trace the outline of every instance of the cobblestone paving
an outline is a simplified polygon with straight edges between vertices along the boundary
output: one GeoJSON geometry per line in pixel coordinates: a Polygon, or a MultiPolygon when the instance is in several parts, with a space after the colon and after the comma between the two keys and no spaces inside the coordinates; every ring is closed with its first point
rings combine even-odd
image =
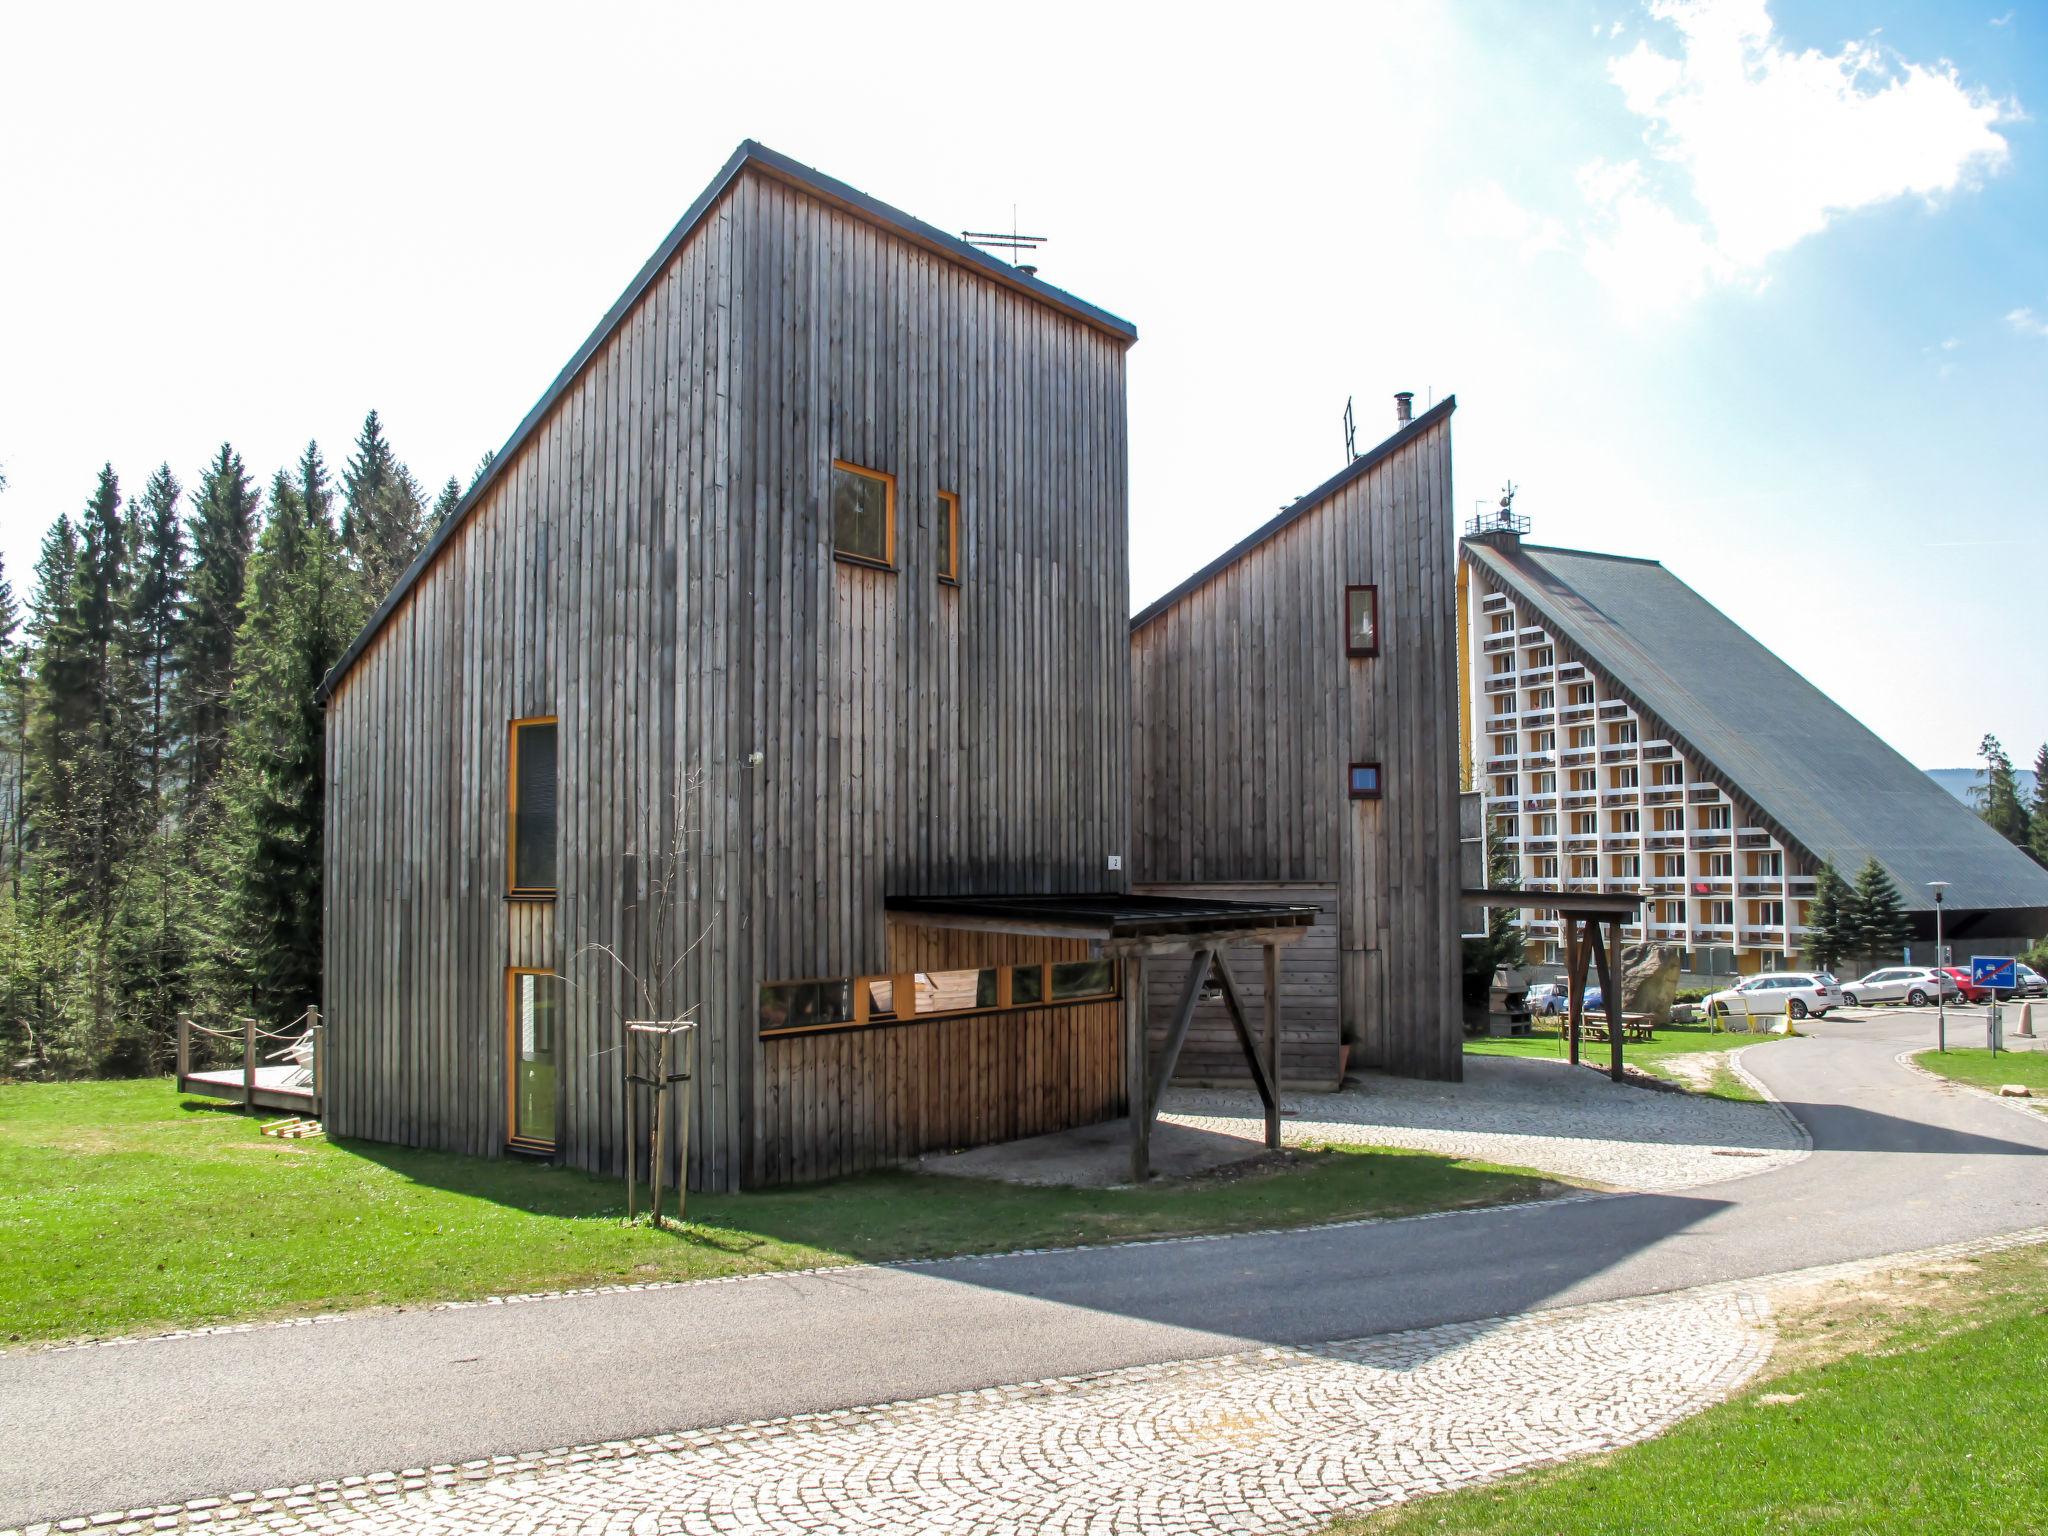
{"type": "MultiPolygon", "coordinates": [[[[1601,1074],[1542,1059],[1467,1056],[1462,1085],[1369,1075],[1362,1086],[1331,1094],[1283,1095],[1283,1139],[1286,1143],[1395,1146],[1526,1167],[1629,1190],[1662,1191],[1693,1187],[1781,1167],[1807,1154],[1806,1136],[1778,1106],[1615,1085],[1601,1074]]],[[[1253,1092],[1230,1090],[1173,1090],[1162,1107],[1162,1118],[1198,1128],[1261,1136],[1264,1114],[1253,1092]]]]}
{"type": "Polygon", "coordinates": [[[1762,1367],[1770,1352],[1769,1294],[2048,1242],[2048,1227],[1998,1237],[1643,1298],[1294,1349],[1272,1348],[863,1408],[372,1475],[40,1524],[0,1536],[86,1531],[359,1536],[763,1536],[787,1531],[999,1536],[1313,1532],[1337,1513],[1369,1509],[1640,1441],[1725,1397],[1762,1367]]]}
{"type": "Polygon", "coordinates": [[[427,1468],[29,1528],[363,1533],[517,1533],[1018,1532],[1310,1532],[1333,1516],[1639,1440],[1723,1396],[1757,1369],[1770,1350],[1759,1302],[1739,1292],[1671,1296],[1411,1332],[1303,1350],[1278,1348],[454,1467],[427,1468]]]}

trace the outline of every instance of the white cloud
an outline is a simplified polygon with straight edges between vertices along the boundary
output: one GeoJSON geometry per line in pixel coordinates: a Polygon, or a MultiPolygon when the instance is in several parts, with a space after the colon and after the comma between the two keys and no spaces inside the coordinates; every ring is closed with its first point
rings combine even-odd
{"type": "Polygon", "coordinates": [[[1556,217],[1537,214],[1520,204],[1499,182],[1490,180],[1460,189],[1449,202],[1448,221],[1451,234],[1470,239],[1493,239],[1512,245],[1524,263],[1546,252],[1564,249],[1568,237],[1564,226],[1556,217]]]}
{"type": "Polygon", "coordinates": [[[1675,53],[1642,42],[1610,63],[1609,73],[1629,109],[1644,120],[1648,161],[1593,162],[1580,175],[1591,218],[1586,245],[1587,264],[1628,307],[1679,302],[1718,282],[1760,283],[1768,259],[1822,230],[1838,215],[1912,196],[1935,199],[2005,166],[2010,148],[1996,126],[2018,116],[2017,106],[1965,85],[1952,64],[1916,64],[1869,40],[1847,42],[1835,53],[1790,49],[1776,36],[1765,0],[1650,0],[1650,14],[1677,31],[1675,53]]]}
{"type": "Polygon", "coordinates": [[[2014,330],[2025,336],[2048,340],[2048,316],[2041,315],[2030,307],[2023,306],[2009,311],[2005,318],[2014,330]]]}

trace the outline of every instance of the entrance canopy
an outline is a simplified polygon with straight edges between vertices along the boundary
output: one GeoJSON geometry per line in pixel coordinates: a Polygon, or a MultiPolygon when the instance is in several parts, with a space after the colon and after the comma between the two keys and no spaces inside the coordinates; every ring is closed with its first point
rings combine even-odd
{"type": "Polygon", "coordinates": [[[1142,1184],[1150,1172],[1150,1131],[1204,988],[1213,984],[1220,992],[1266,1111],[1266,1146],[1277,1151],[1280,1144],[1280,950],[1304,937],[1318,916],[1315,906],[1107,893],[1076,895],[894,896],[884,901],[891,919],[927,926],[1080,940],[1124,961],[1121,994],[1126,1096],[1129,1108],[1132,1180],[1142,1184]],[[1149,1054],[1148,958],[1188,955],[1179,1003],[1156,1062],[1149,1054]],[[1255,1038],[1242,994],[1223,950],[1246,943],[1263,947],[1263,1038],[1255,1038]]]}

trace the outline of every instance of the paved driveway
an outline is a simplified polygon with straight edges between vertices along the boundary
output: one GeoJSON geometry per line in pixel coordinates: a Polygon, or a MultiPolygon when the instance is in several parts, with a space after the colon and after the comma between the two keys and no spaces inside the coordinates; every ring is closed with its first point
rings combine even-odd
{"type": "Polygon", "coordinates": [[[1603,1196],[1386,1223],[755,1279],[548,1300],[391,1313],[207,1336],[0,1355],[0,1524],[502,1456],[534,1449],[842,1411],[1082,1375],[1468,1325],[1470,1343],[1490,1337],[1495,1320],[2020,1231],[2048,1220],[2048,1121],[1906,1072],[1892,1058],[1930,1035],[1924,1019],[1891,1016],[1813,1025],[1814,1039],[1755,1052],[1749,1063],[1813,1135],[1814,1155],[1772,1173],[1686,1192],[1603,1196]]]}

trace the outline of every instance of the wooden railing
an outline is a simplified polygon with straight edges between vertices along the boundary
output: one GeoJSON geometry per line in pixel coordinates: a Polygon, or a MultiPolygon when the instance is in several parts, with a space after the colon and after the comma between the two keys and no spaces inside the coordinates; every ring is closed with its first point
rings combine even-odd
{"type": "Polygon", "coordinates": [[[259,1094],[310,1098],[312,1112],[318,1114],[323,1107],[326,1072],[325,1026],[317,1006],[311,1006],[282,1030],[263,1030],[254,1018],[242,1017],[231,1026],[203,1026],[182,1015],[176,1023],[176,1084],[180,1092],[195,1091],[215,1097],[238,1097],[244,1107],[256,1107],[259,1094]],[[306,1046],[305,1065],[311,1078],[306,1090],[267,1088],[258,1081],[263,1042],[290,1041],[284,1050],[271,1053],[273,1058],[297,1054],[298,1046],[306,1046]],[[193,1064],[195,1039],[232,1042],[239,1046],[239,1082],[234,1081],[227,1068],[207,1071],[202,1079],[193,1064]]]}

